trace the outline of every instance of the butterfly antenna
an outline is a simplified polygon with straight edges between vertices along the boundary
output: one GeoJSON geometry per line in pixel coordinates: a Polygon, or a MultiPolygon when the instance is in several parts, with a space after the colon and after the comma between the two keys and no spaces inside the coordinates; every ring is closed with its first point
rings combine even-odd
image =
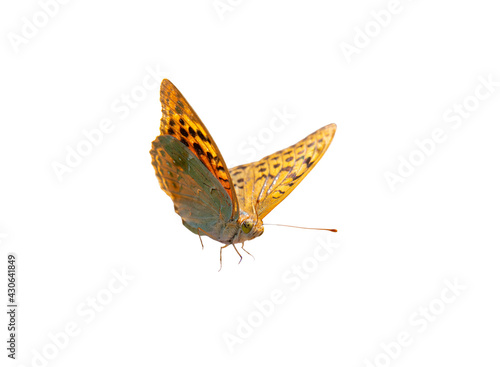
{"type": "Polygon", "coordinates": [[[333,232],[337,232],[337,229],[318,228],[305,227],[288,225],[280,224],[267,224],[267,223],[263,225],[268,225],[281,226],[295,228],[303,229],[318,230],[323,230],[333,232]]]}

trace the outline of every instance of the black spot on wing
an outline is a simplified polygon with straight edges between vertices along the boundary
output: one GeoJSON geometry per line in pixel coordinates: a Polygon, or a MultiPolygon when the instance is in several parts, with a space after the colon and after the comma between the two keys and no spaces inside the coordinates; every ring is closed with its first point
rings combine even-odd
{"type": "Polygon", "coordinates": [[[206,136],[198,129],[196,132],[199,137],[204,141],[210,143],[210,141],[207,136],[206,136]]]}
{"type": "Polygon", "coordinates": [[[199,156],[200,156],[204,155],[204,151],[203,150],[199,144],[195,142],[193,145],[193,147],[196,151],[198,155],[199,156]]]}

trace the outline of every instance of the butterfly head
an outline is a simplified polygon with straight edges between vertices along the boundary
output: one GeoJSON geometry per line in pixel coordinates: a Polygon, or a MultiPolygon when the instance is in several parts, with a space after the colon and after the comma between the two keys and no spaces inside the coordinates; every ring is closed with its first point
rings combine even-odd
{"type": "Polygon", "coordinates": [[[264,231],[263,223],[257,216],[253,216],[248,214],[243,214],[245,215],[240,215],[238,222],[240,227],[239,230],[239,236],[240,242],[247,241],[257,237],[261,235],[264,231]]]}

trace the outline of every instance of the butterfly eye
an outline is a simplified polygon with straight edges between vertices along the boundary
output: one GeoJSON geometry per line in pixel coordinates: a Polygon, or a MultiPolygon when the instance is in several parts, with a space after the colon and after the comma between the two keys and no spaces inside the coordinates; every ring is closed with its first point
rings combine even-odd
{"type": "Polygon", "coordinates": [[[253,222],[249,221],[244,221],[242,224],[242,231],[246,234],[247,234],[252,230],[253,226],[253,222]]]}

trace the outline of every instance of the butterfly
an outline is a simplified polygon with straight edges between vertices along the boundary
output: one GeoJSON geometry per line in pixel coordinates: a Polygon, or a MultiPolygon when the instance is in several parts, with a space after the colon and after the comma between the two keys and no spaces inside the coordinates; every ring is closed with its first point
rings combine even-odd
{"type": "Polygon", "coordinates": [[[200,237],[205,235],[224,244],[220,250],[222,266],[222,249],[231,244],[242,259],[234,244],[241,243],[245,253],[244,243],[262,235],[264,231],[263,218],[291,193],[323,156],[330,144],[336,131],[336,125],[332,124],[322,127],[297,143],[255,162],[241,165],[228,169],[224,160],[214,140],[194,110],[175,86],[165,78],[161,83],[160,96],[162,111],[160,134],[152,143],[151,156],[154,169],[161,188],[172,199],[176,213],[180,216],[185,227],[200,237]]]}

